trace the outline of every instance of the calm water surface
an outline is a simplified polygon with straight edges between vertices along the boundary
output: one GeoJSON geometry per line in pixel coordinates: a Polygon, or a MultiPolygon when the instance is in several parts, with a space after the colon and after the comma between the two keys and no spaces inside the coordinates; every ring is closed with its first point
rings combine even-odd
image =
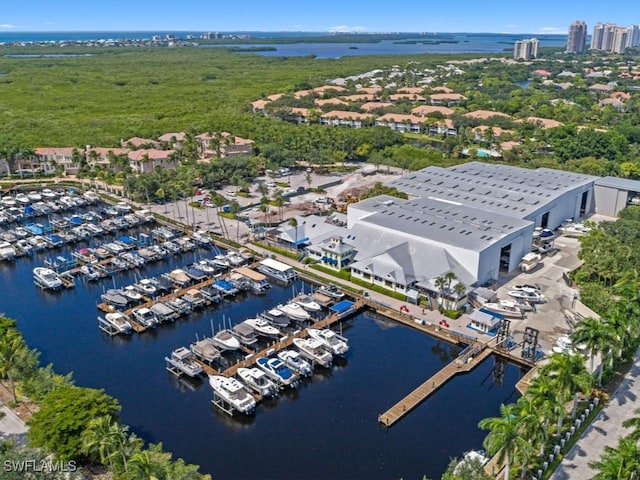
{"type": "MultiPolygon", "coordinates": [[[[253,418],[231,418],[213,408],[208,384],[176,379],[166,371],[163,358],[174,348],[191,343],[197,335],[209,334],[212,317],[216,329],[224,318],[237,322],[290,298],[293,288],[275,286],[264,298],[250,295],[153,331],[124,338],[110,338],[98,331],[96,303],[103,288],[112,287],[111,279],[95,285],[77,281],[77,289],[55,293],[42,292],[33,285],[31,270],[53,253],[47,253],[9,263],[0,263],[0,311],[16,319],[29,345],[41,350],[43,363],[52,362],[59,373],[73,372],[77,385],[103,388],[118,399],[123,407],[121,418],[137,434],[151,442],[163,442],[165,448],[219,479],[420,479],[425,475],[436,479],[446,467],[450,458],[481,445],[484,434],[476,428],[479,419],[496,414],[501,403],[517,399],[514,387],[521,371],[508,365],[502,385],[494,383],[491,372],[495,361],[490,358],[469,374],[455,379],[391,429],[380,428],[376,417],[456,356],[456,348],[404,327],[362,313],[343,325],[351,346],[348,357],[329,370],[320,369],[297,390],[283,393],[279,399],[261,404],[253,418]]],[[[187,254],[146,268],[144,275],[155,275],[193,261],[194,254],[187,254]]],[[[137,273],[132,271],[114,277],[118,286],[133,282],[137,273]]]]}

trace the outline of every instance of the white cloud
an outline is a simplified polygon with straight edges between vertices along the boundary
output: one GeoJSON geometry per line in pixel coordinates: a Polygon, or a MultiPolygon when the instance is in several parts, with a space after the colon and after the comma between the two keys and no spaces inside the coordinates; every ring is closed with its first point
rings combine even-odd
{"type": "Polygon", "coordinates": [[[0,28],[10,29],[19,28],[15,25],[9,24],[0,24],[0,28]]]}
{"type": "Polygon", "coordinates": [[[327,32],[334,33],[352,33],[363,32],[367,31],[366,27],[362,26],[355,26],[341,25],[329,27],[327,32]]]}
{"type": "Polygon", "coordinates": [[[507,28],[517,28],[518,26],[519,25],[512,24],[508,24],[504,26],[507,28]]]}
{"type": "Polygon", "coordinates": [[[552,27],[541,27],[539,30],[540,33],[553,34],[562,34],[567,33],[567,29],[566,28],[552,27]]]}

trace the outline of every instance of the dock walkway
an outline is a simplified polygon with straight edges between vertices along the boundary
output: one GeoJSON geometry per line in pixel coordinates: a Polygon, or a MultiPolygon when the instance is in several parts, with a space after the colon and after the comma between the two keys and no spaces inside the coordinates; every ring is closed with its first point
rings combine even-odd
{"type": "Polygon", "coordinates": [[[463,361],[460,357],[447,365],[401,400],[388,410],[379,416],[379,422],[385,426],[389,427],[398,421],[432,394],[457,374],[469,372],[490,355],[492,351],[484,345],[478,343],[479,352],[477,356],[473,357],[468,357],[467,361],[463,361]]]}

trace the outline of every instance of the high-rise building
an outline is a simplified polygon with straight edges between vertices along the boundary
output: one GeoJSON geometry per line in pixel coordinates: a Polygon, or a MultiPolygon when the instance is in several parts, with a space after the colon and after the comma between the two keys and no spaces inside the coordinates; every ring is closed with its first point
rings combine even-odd
{"type": "Polygon", "coordinates": [[[568,35],[568,39],[566,51],[568,53],[573,53],[578,54],[583,53],[586,49],[587,26],[584,21],[576,21],[571,24],[568,35]]]}
{"type": "Polygon", "coordinates": [[[594,27],[593,33],[592,35],[590,48],[593,50],[602,50],[602,41],[604,29],[604,25],[598,21],[594,27]]]}
{"type": "Polygon", "coordinates": [[[634,48],[640,46],[640,25],[632,25],[627,28],[627,43],[626,48],[634,48]]]}
{"type": "Polygon", "coordinates": [[[614,38],[616,34],[617,24],[607,23],[604,27],[602,39],[602,44],[600,50],[607,51],[611,52],[613,48],[614,38]]]}
{"type": "Polygon", "coordinates": [[[627,47],[628,33],[628,27],[617,27],[614,32],[611,49],[612,53],[623,53],[627,47]]]}
{"type": "Polygon", "coordinates": [[[539,43],[538,39],[532,38],[530,39],[525,39],[520,41],[516,41],[514,47],[514,59],[518,59],[529,60],[533,58],[537,58],[538,52],[539,43]]]}

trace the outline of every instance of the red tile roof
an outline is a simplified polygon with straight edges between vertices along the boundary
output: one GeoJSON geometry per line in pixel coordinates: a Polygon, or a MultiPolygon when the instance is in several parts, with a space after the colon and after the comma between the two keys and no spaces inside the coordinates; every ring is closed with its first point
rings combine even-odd
{"type": "Polygon", "coordinates": [[[453,115],[454,110],[450,108],[442,106],[422,105],[412,109],[411,112],[416,115],[427,116],[432,113],[440,113],[445,116],[453,115]]]}

